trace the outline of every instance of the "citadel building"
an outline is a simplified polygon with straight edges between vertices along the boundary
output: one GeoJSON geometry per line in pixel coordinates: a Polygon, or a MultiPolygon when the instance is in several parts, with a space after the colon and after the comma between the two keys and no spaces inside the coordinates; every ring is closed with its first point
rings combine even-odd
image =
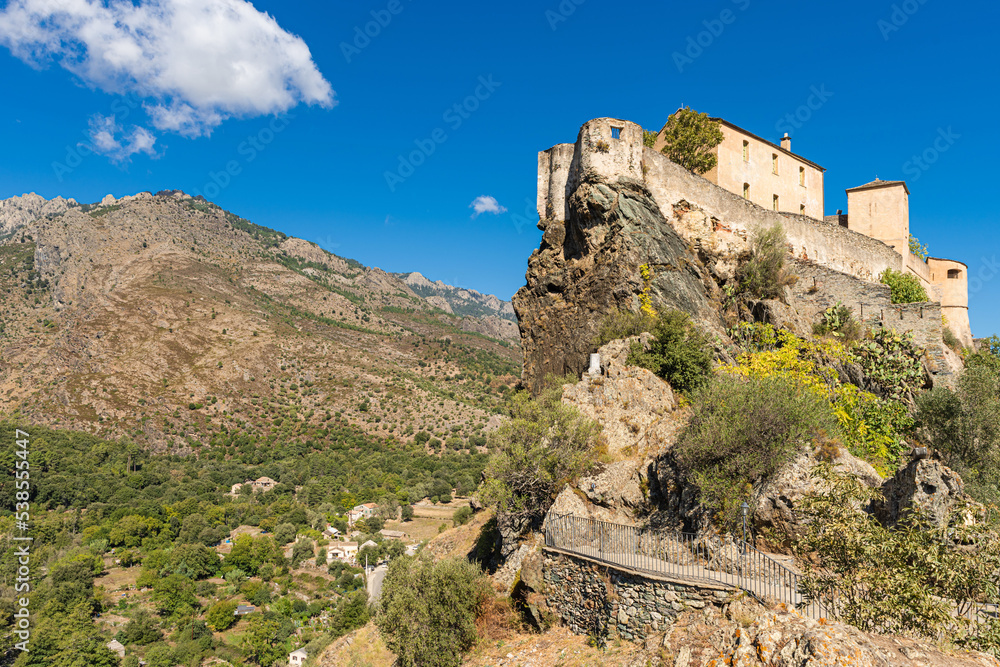
{"type": "Polygon", "coordinates": [[[884,325],[915,332],[918,342],[940,341],[941,327],[948,326],[965,346],[973,347],[968,308],[968,267],[960,261],[929,257],[925,261],[910,251],[909,192],[905,182],[876,180],[847,190],[848,212],[824,216],[824,168],[791,151],[791,139],[786,135],[778,145],[719,118],[724,140],[714,150],[718,165],[701,178],[679,168],[658,152],[665,140],[660,135],[652,150],[644,146],[641,126],[621,119],[599,118],[583,124],[575,144],[560,144],[538,154],[538,213],[543,219],[566,220],[569,213],[569,196],[589,171],[612,181],[622,176],[642,180],[662,210],[669,210],[680,201],[692,202],[716,221],[710,232],[678,231],[692,243],[726,244],[728,234],[745,240],[753,226],[782,222],[792,256],[808,265],[815,285],[817,270],[826,282],[840,281],[831,271],[874,285],[887,267],[917,276],[932,301],[925,304],[888,304],[885,292],[851,283],[844,301],[863,322],[881,321],[884,325]]]}

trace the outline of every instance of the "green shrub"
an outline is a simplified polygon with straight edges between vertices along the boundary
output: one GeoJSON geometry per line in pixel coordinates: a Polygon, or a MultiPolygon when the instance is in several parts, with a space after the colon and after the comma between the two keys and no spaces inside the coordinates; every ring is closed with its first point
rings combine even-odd
{"type": "Polygon", "coordinates": [[[951,328],[947,326],[943,326],[942,331],[942,340],[947,346],[957,353],[961,353],[963,346],[958,338],[951,328]]]}
{"type": "Polygon", "coordinates": [[[656,319],[643,312],[624,311],[616,309],[606,315],[592,344],[596,349],[611,341],[629,338],[643,333],[652,331],[656,323],[656,319]]]}
{"type": "Polygon", "coordinates": [[[639,343],[634,341],[626,363],[646,368],[665,380],[676,390],[682,393],[689,393],[704,385],[711,375],[713,355],[710,340],[694,326],[688,315],[680,311],[668,310],[657,316],[652,332],[654,338],[648,351],[639,343]]]}
{"type": "Polygon", "coordinates": [[[750,258],[738,267],[736,273],[740,293],[744,293],[759,299],[780,299],[784,293],[784,287],[794,283],[795,278],[786,271],[785,264],[787,252],[787,239],[781,223],[776,223],[770,227],[759,227],[753,230],[751,238],[751,251],[750,258]]]}
{"type": "Polygon", "coordinates": [[[878,491],[869,488],[855,476],[835,473],[827,463],[813,471],[820,491],[803,499],[796,512],[806,533],[795,549],[805,572],[799,585],[808,598],[820,601],[831,617],[867,632],[923,637],[1000,655],[1000,624],[994,619],[978,625],[965,617],[977,602],[994,600],[1000,579],[1000,536],[981,522],[965,525],[962,506],[955,509],[953,528],[943,530],[933,527],[917,513],[906,514],[894,528],[883,527],[873,515],[856,510],[878,496],[878,491]]]}
{"type": "Polygon", "coordinates": [[[962,475],[969,493],[982,502],[995,502],[1000,493],[1000,379],[996,370],[985,364],[978,363],[968,366],[959,379],[957,391],[953,392],[946,388],[936,388],[917,397],[917,418],[921,436],[942,453],[945,463],[962,475]]]}
{"type": "Polygon", "coordinates": [[[559,490],[591,469],[602,455],[603,442],[600,436],[601,427],[574,408],[561,402],[562,387],[554,387],[545,390],[535,399],[520,391],[508,403],[509,419],[489,435],[489,448],[494,452],[487,465],[479,492],[480,500],[495,508],[498,515],[521,518],[530,521],[539,520],[547,511],[559,490]]]}
{"type": "Polygon", "coordinates": [[[464,525],[468,522],[472,515],[472,509],[468,506],[464,506],[457,509],[453,514],[453,524],[456,526],[464,525]]]}
{"type": "Polygon", "coordinates": [[[221,632],[229,628],[236,622],[237,618],[234,614],[237,607],[237,602],[233,601],[220,601],[210,607],[205,614],[205,622],[217,632],[221,632]]]}
{"type": "Polygon", "coordinates": [[[898,398],[915,391],[923,386],[925,378],[922,363],[923,350],[915,346],[911,331],[900,334],[891,329],[880,329],[872,332],[871,338],[856,345],[851,352],[852,360],[861,366],[868,378],[882,386],[891,396],[898,398]]]}
{"type": "Polygon", "coordinates": [[[916,276],[887,268],[880,276],[880,282],[890,287],[891,297],[891,303],[898,304],[920,302],[925,302],[929,300],[926,291],[916,276]]]}
{"type": "Polygon", "coordinates": [[[135,614],[115,636],[118,641],[125,645],[137,644],[142,645],[147,645],[163,640],[163,634],[150,614],[145,609],[140,609],[135,614]]]}
{"type": "Polygon", "coordinates": [[[910,234],[908,242],[909,251],[925,262],[927,262],[929,252],[926,244],[921,244],[918,238],[910,234]]]}
{"type": "Polygon", "coordinates": [[[837,426],[829,401],[799,383],[784,377],[750,377],[746,381],[730,376],[723,376],[716,379],[693,397],[694,413],[689,424],[680,435],[675,449],[679,461],[698,485],[703,503],[715,510],[722,524],[735,519],[741,502],[752,499],[754,493],[771,480],[781,467],[793,459],[806,443],[814,438],[836,434],[837,426]]]}
{"type": "Polygon", "coordinates": [[[404,667],[427,665],[449,667],[461,664],[463,656],[477,641],[476,621],[493,594],[486,576],[474,565],[467,561],[455,559],[436,562],[430,557],[404,557],[392,561],[385,577],[375,621],[388,648],[398,656],[398,664],[404,667]]]}

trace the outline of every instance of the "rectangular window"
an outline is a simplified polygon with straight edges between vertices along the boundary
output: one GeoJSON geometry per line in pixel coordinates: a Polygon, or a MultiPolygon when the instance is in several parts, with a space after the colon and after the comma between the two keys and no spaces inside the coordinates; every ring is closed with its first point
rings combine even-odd
{"type": "Polygon", "coordinates": [[[779,208],[779,197],[776,193],[773,196],[773,210],[778,212],[779,208]]]}
{"type": "Polygon", "coordinates": [[[778,154],[772,154],[772,173],[776,175],[779,173],[778,168],[778,154]]]}
{"type": "Polygon", "coordinates": [[[743,143],[743,162],[749,162],[750,157],[750,149],[748,141],[744,140],[743,143]]]}
{"type": "Polygon", "coordinates": [[[622,128],[616,127],[612,127],[611,129],[611,133],[612,139],[620,139],[620,133],[622,128]]]}
{"type": "Polygon", "coordinates": [[[743,196],[746,200],[750,198],[750,184],[748,183],[744,183],[743,186],[743,196]]]}
{"type": "Polygon", "coordinates": [[[803,204],[801,204],[800,207],[800,215],[806,215],[806,206],[803,204]]]}
{"type": "Polygon", "coordinates": [[[803,167],[799,167],[799,185],[804,187],[805,185],[805,168],[803,167]]]}

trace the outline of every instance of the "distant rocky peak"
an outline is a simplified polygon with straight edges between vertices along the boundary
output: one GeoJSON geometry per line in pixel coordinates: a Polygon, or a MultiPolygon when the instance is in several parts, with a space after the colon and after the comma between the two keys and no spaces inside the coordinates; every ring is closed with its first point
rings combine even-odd
{"type": "Polygon", "coordinates": [[[490,294],[483,294],[475,290],[450,285],[440,280],[431,281],[419,272],[393,274],[418,294],[436,307],[459,316],[484,317],[497,317],[511,321],[515,320],[512,304],[490,294]]]}

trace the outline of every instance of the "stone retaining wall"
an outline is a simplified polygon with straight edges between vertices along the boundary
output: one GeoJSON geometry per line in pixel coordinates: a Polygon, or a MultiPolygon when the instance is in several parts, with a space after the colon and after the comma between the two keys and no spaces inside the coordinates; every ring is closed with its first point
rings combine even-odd
{"type": "Polygon", "coordinates": [[[611,568],[583,557],[573,556],[559,550],[545,549],[543,565],[546,604],[574,633],[591,635],[602,641],[615,636],[634,641],[644,640],[649,634],[661,631],[686,609],[701,609],[708,605],[720,606],[737,593],[736,589],[710,584],[698,585],[611,568]]]}

